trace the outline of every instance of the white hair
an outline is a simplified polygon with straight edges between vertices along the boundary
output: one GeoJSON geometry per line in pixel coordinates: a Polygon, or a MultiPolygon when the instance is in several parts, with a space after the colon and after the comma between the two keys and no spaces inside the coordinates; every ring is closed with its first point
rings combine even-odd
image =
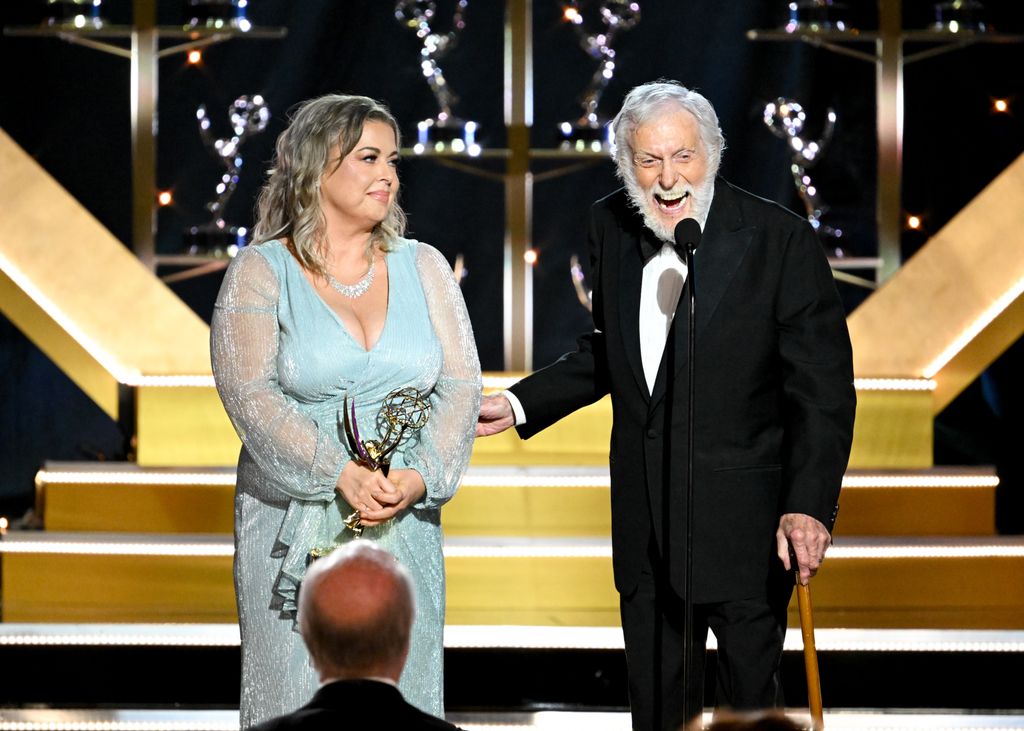
{"type": "Polygon", "coordinates": [[[725,144],[716,112],[710,102],[701,94],[670,80],[660,80],[635,87],[626,95],[622,107],[613,121],[614,142],[613,153],[618,176],[624,183],[635,182],[636,178],[633,166],[635,151],[633,144],[635,131],[642,124],[664,113],[681,110],[689,113],[696,119],[707,162],[707,177],[713,180],[717,174],[725,144]]]}
{"type": "Polygon", "coordinates": [[[693,116],[697,123],[700,140],[707,163],[703,182],[691,192],[694,217],[703,228],[706,222],[716,177],[725,145],[717,115],[712,105],[704,96],[674,81],[660,80],[635,87],[627,95],[619,112],[613,121],[613,153],[617,175],[624,184],[632,204],[642,216],[645,224],[660,240],[671,243],[674,234],[654,213],[646,192],[640,186],[634,167],[635,148],[634,141],[636,131],[639,126],[662,115],[684,111],[693,116]]]}

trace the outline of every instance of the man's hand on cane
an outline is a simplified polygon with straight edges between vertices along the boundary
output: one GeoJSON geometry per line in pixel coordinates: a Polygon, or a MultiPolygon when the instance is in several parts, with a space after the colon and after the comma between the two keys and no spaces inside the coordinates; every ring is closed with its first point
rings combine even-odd
{"type": "Polygon", "coordinates": [[[778,555],[787,570],[798,571],[800,584],[806,585],[820,567],[831,541],[830,533],[820,521],[806,514],[788,513],[781,516],[776,536],[778,555]],[[790,559],[791,548],[797,564],[793,566],[790,559]]]}

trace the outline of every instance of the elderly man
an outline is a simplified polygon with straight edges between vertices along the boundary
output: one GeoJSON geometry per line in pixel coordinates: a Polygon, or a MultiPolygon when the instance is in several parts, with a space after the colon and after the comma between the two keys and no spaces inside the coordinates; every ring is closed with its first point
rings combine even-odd
{"type": "Polygon", "coordinates": [[[822,248],[807,221],[716,177],[724,142],[714,109],[704,97],[674,82],[657,82],[632,89],[614,122],[616,170],[626,186],[593,205],[589,232],[595,330],[579,338],[577,349],[483,403],[477,435],[495,434],[514,424],[525,439],[571,412],[611,393],[613,412],[610,458],[613,563],[626,649],[634,729],[676,729],[703,707],[704,648],[709,627],[718,639],[717,703],[741,710],[781,705],[778,671],[793,580],[787,572],[792,550],[802,583],[816,573],[828,546],[851,442],[855,402],[850,344],[844,314],[822,248]],[[683,638],[686,577],[688,390],[686,288],[693,281],[696,296],[691,668],[690,685],[683,689],[683,638]],[[691,277],[673,245],[675,225],[689,216],[703,228],[691,277]]]}
{"type": "Polygon", "coordinates": [[[458,727],[418,710],[403,699],[396,685],[406,660],[414,611],[413,587],[409,574],[388,552],[369,541],[357,539],[312,564],[303,581],[298,599],[298,626],[322,685],[309,703],[293,713],[271,719],[252,728],[256,731],[371,729],[452,730],[458,727]]]}

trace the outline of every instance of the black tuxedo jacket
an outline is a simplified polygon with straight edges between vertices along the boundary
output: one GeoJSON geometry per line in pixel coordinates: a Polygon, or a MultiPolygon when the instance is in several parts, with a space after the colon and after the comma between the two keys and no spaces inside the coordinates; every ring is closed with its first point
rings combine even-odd
{"type": "MultiPolygon", "coordinates": [[[[719,178],[688,286],[696,286],[693,601],[712,602],[762,595],[775,548],[774,535],[780,514],[794,512],[815,516],[831,530],[851,444],[855,404],[851,348],[844,314],[823,249],[808,222],[777,205],[747,193],[719,178]]],[[[527,421],[517,429],[526,439],[571,412],[610,393],[614,412],[610,450],[613,563],[617,590],[628,595],[647,561],[652,533],[674,588],[681,593],[685,586],[687,443],[687,289],[681,296],[653,392],[649,394],[641,363],[638,322],[643,264],[640,238],[651,235],[622,189],[593,205],[589,231],[595,331],[579,338],[577,349],[510,388],[523,405],[527,421]]]]}
{"type": "Polygon", "coordinates": [[[459,728],[424,712],[406,702],[397,688],[386,683],[370,680],[339,680],[321,687],[309,703],[292,713],[274,718],[252,727],[249,731],[343,731],[347,729],[399,729],[411,731],[451,731],[459,728]]]}

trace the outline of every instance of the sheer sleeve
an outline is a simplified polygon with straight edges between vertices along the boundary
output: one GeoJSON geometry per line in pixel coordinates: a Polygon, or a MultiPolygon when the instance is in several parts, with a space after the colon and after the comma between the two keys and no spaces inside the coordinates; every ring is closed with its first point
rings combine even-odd
{"type": "Polygon", "coordinates": [[[417,267],[426,299],[430,320],[443,352],[442,370],[430,396],[430,415],[417,443],[406,457],[408,466],[419,471],[426,485],[426,496],[414,508],[437,509],[455,494],[467,466],[473,446],[475,424],[478,417],[482,385],[479,361],[468,313],[460,290],[450,266],[441,253],[429,245],[419,244],[417,251],[417,267]]]}
{"type": "Polygon", "coordinates": [[[322,425],[300,412],[279,385],[277,373],[279,332],[277,309],[280,293],[280,283],[266,258],[253,247],[243,249],[229,267],[216,302],[211,327],[211,356],[216,385],[226,411],[248,452],[277,488],[292,498],[327,502],[333,499],[337,480],[349,457],[327,423],[322,425]]]}

